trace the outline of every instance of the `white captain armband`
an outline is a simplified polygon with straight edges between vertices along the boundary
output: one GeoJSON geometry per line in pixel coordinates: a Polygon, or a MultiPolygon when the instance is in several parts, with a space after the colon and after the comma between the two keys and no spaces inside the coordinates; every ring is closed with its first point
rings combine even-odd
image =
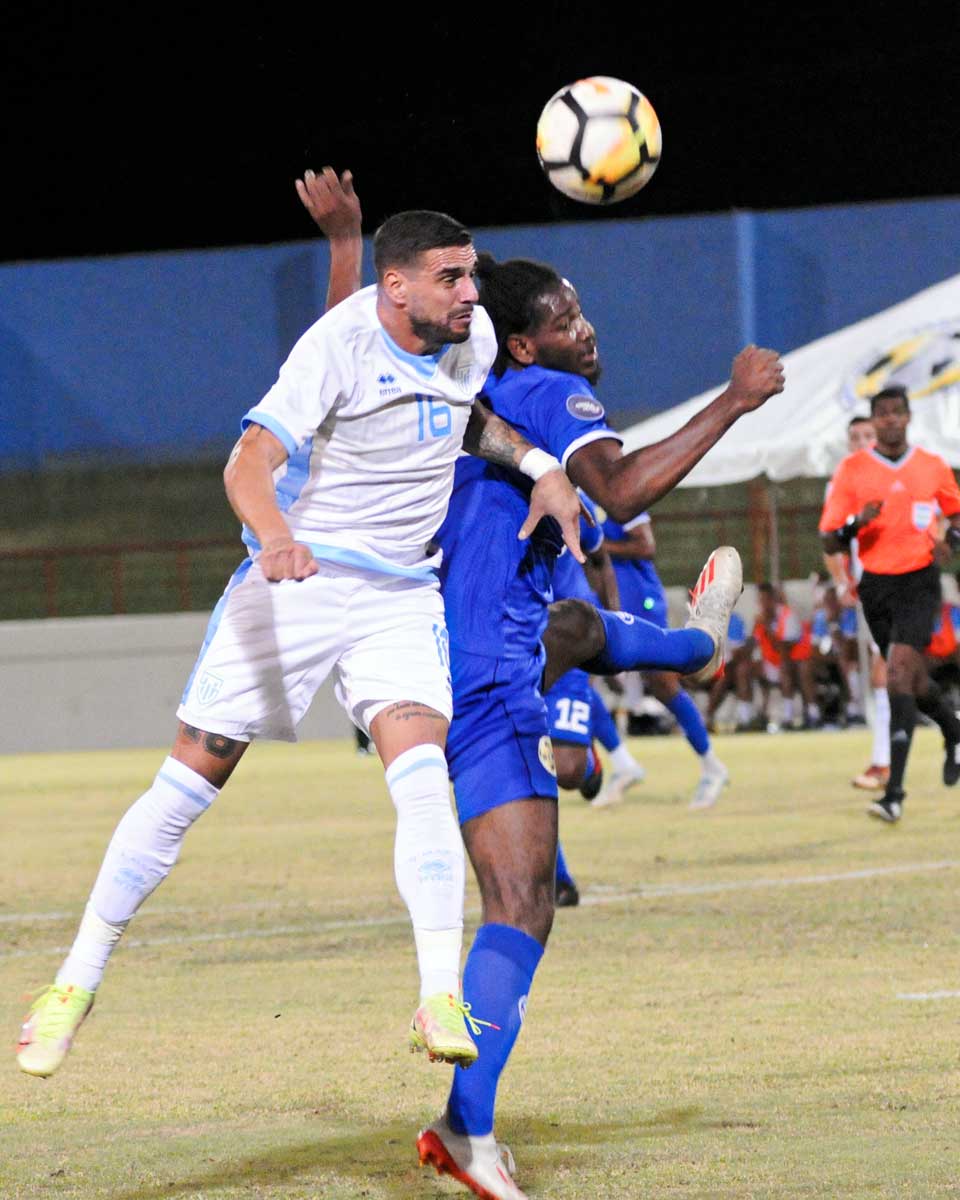
{"type": "Polygon", "coordinates": [[[540,449],[534,447],[523,456],[518,465],[518,470],[536,482],[545,474],[556,469],[561,469],[561,464],[555,457],[540,449]]]}

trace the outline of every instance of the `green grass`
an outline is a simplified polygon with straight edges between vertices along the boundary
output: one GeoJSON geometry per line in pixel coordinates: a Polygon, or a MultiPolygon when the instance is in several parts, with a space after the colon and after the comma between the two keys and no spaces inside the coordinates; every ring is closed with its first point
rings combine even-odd
{"type": "MultiPolygon", "coordinates": [[[[497,1134],[515,1150],[521,1185],[533,1199],[655,1197],[673,1200],[960,1197],[956,1130],[960,1121],[960,999],[904,1000],[902,994],[960,990],[956,897],[960,860],[960,795],[940,788],[937,738],[921,729],[913,751],[905,819],[896,828],[869,821],[848,779],[867,759],[866,734],[760,735],[717,739],[734,781],[715,811],[687,811],[696,775],[690,752],[676,737],[633,742],[650,775],[621,808],[597,811],[566,795],[560,812],[565,847],[585,899],[580,909],[561,911],[531,997],[528,1021],[501,1088],[497,1134]]],[[[66,1066],[48,1082],[0,1069],[0,1195],[5,1200],[308,1200],[434,1200],[464,1192],[416,1167],[412,1137],[441,1108],[448,1074],[405,1052],[404,1033],[417,988],[411,939],[392,878],[392,809],[376,761],[356,758],[345,744],[255,747],[213,810],[191,831],[178,869],[131,926],[66,1066]]],[[[5,834],[0,841],[0,992],[12,1044],[26,991],[48,982],[69,940],[112,827],[158,766],[159,753],[123,752],[0,759],[5,834]]],[[[477,898],[471,885],[467,898],[473,929],[477,898]]]]}

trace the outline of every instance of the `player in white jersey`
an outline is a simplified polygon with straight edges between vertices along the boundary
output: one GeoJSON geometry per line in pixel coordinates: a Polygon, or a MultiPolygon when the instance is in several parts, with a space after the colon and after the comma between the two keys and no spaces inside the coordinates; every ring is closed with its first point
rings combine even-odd
{"type": "Polygon", "coordinates": [[[516,466],[537,480],[522,537],[545,515],[555,516],[578,559],[579,501],[558,464],[473,400],[497,353],[491,322],[476,305],[475,254],[469,232],[446,215],[417,210],[386,220],[375,237],[376,283],[321,319],[297,343],[268,394],[243,418],[244,431],[224,472],[228,497],[242,522],[250,555],[235,573],[211,619],[204,644],[177,713],[181,722],[174,746],[147,792],[129,809],[113,835],[75,940],[53,984],[38,997],[22,1029],[17,1062],[28,1073],[47,1077],[59,1066],[92,1002],[110,954],[138,907],[174,867],[187,829],[214,801],[250,742],[258,736],[289,740],[318,687],[332,672],[344,708],[375,742],[397,812],[395,878],[412,917],[421,977],[421,997],[410,1041],[434,1058],[470,1065],[477,1053],[465,1023],[459,983],[464,877],[464,848],[450,805],[444,749],[451,708],[446,626],[429,541],[445,516],[455,460],[463,448],[499,464],[516,466]]]}

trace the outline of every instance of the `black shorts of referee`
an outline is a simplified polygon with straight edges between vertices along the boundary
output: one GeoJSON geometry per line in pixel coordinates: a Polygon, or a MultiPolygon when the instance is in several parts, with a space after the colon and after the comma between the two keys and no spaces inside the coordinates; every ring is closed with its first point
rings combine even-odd
{"type": "Polygon", "coordinates": [[[873,640],[885,658],[890,644],[905,644],[922,653],[931,639],[942,601],[940,571],[935,563],[921,569],[896,575],[880,574],[864,571],[858,585],[858,591],[865,618],[873,640]]]}

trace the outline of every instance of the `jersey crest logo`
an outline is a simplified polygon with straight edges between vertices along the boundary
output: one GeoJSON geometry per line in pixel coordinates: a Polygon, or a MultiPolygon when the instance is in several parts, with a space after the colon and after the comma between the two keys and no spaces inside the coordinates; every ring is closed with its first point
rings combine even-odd
{"type": "Polygon", "coordinates": [[[585,421],[593,421],[603,418],[605,414],[604,408],[596,398],[585,394],[576,394],[568,397],[566,401],[566,408],[570,415],[585,421]]]}
{"type": "Polygon", "coordinates": [[[538,748],[538,754],[541,765],[553,776],[556,777],[556,770],[553,751],[552,741],[548,735],[545,735],[540,738],[538,748]]]}
{"type": "Polygon", "coordinates": [[[208,671],[204,671],[197,682],[196,695],[198,703],[202,706],[206,706],[212,703],[220,693],[223,685],[223,679],[208,671]]]}

